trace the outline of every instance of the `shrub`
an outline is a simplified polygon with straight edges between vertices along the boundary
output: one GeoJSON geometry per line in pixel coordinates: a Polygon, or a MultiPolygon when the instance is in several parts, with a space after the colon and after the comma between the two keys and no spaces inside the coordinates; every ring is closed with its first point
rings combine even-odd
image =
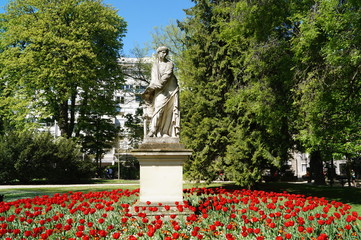
{"type": "Polygon", "coordinates": [[[46,178],[52,174],[51,165],[55,160],[56,147],[53,141],[54,137],[49,133],[35,133],[31,134],[30,141],[22,148],[19,156],[16,160],[15,167],[17,171],[17,178],[22,182],[28,182],[35,178],[46,178]]]}
{"type": "Polygon", "coordinates": [[[71,182],[78,179],[85,178],[90,178],[94,173],[94,166],[93,162],[82,154],[80,146],[75,142],[71,139],[68,139],[60,137],[55,140],[55,146],[57,150],[55,153],[55,157],[53,165],[52,172],[51,176],[47,176],[49,180],[59,182],[71,182]]]}
{"type": "Polygon", "coordinates": [[[13,162],[11,161],[12,159],[10,148],[8,147],[7,142],[5,142],[3,137],[0,136],[0,164],[2,169],[0,172],[0,182],[1,184],[6,183],[8,183],[14,180],[15,174],[15,170],[13,162]]]}
{"type": "Polygon", "coordinates": [[[46,179],[52,182],[70,182],[80,178],[88,178],[93,175],[92,162],[87,158],[83,157],[79,147],[74,140],[63,138],[54,138],[50,133],[16,132],[12,132],[6,134],[0,138],[0,162],[4,170],[0,175],[0,183],[8,183],[15,180],[18,180],[23,183],[27,183],[35,178],[46,179]]]}

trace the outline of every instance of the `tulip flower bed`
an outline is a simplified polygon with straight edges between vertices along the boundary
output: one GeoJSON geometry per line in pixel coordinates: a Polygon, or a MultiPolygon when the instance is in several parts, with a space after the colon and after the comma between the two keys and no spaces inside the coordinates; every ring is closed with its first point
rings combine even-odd
{"type": "Polygon", "coordinates": [[[138,207],[131,207],[138,198],[139,190],[120,190],[84,193],[79,192],[38,197],[0,203],[0,238],[8,240],[13,239],[157,239],[171,240],[176,239],[273,239],[277,240],[286,239],[342,239],[346,240],[355,239],[361,239],[360,221],[361,217],[349,205],[320,198],[292,194],[245,190],[226,190],[221,188],[213,189],[202,188],[184,190],[184,202],[175,204],[178,214],[148,216],[145,212],[169,211],[170,206],[161,204],[138,207]],[[190,210],[191,214],[181,215],[185,210],[190,210]]]}

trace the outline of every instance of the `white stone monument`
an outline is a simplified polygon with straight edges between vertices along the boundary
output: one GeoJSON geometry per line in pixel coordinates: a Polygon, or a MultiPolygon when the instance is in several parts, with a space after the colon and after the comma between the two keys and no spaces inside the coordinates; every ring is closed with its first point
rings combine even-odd
{"type": "Polygon", "coordinates": [[[173,205],[177,202],[183,202],[183,164],[192,153],[192,150],[186,149],[179,141],[180,122],[179,107],[179,89],[177,80],[173,72],[173,63],[166,58],[169,51],[167,47],[159,47],[157,50],[157,58],[153,65],[151,81],[149,85],[142,96],[146,103],[146,108],[144,109],[145,125],[145,136],[143,142],[138,149],[132,150],[132,155],[136,157],[140,164],[140,198],[137,206],[146,206],[150,201],[153,206],[161,203],[164,205],[173,205]]]}

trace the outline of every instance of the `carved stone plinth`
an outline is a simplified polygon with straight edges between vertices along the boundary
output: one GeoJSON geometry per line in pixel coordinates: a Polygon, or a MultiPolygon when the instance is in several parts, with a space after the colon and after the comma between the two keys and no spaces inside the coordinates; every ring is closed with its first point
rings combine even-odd
{"type": "Polygon", "coordinates": [[[138,149],[132,150],[131,154],[138,159],[140,166],[140,198],[137,204],[139,206],[146,206],[150,201],[152,205],[155,204],[161,203],[164,205],[174,205],[175,202],[183,203],[183,165],[184,163],[192,153],[192,150],[186,149],[179,142],[179,138],[145,138],[142,145],[138,149]]]}

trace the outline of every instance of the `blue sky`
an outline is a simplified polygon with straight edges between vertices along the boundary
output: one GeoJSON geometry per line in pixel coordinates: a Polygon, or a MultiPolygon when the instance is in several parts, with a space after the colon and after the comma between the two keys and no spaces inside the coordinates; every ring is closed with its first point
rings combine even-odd
{"type": "MultiPolygon", "coordinates": [[[[128,24],[128,30],[126,36],[123,40],[124,44],[124,52],[125,56],[131,56],[130,50],[136,46],[143,47],[145,42],[151,42],[151,33],[155,27],[165,26],[176,19],[183,20],[186,16],[183,10],[192,7],[194,4],[189,0],[103,0],[103,3],[110,5],[117,9],[120,16],[123,17],[128,24]]],[[[1,13],[4,11],[4,6],[7,4],[8,0],[0,0],[1,13]]]]}

